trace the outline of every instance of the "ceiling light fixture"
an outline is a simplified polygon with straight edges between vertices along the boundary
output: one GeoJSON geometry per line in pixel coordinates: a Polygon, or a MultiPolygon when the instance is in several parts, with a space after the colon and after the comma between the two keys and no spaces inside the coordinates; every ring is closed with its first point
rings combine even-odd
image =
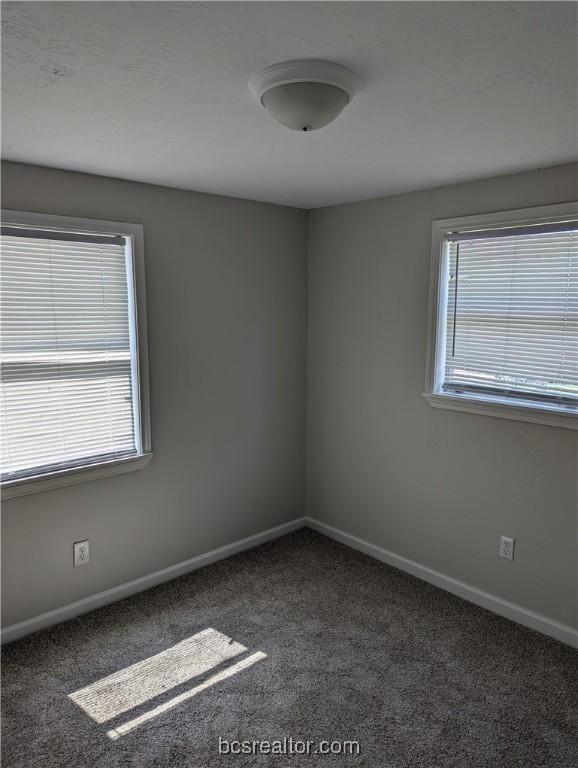
{"type": "Polygon", "coordinates": [[[333,121],[350,101],[360,85],[357,75],[346,67],[332,62],[317,60],[299,60],[280,63],[268,67],[256,73],[249,82],[249,88],[254,97],[281,124],[296,131],[307,132],[316,130],[333,121]]]}

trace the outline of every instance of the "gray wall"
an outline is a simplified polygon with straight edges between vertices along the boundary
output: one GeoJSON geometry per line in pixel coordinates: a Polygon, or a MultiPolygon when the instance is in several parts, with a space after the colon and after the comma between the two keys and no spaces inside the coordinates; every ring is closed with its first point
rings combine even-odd
{"type": "Polygon", "coordinates": [[[401,555],[569,625],[576,621],[577,433],[563,429],[431,408],[421,396],[424,386],[432,219],[568,201],[576,199],[577,166],[561,167],[400,196],[311,211],[309,223],[308,459],[308,514],[401,555]],[[516,558],[513,563],[496,558],[500,532],[517,538],[516,558]]]}
{"type": "Polygon", "coordinates": [[[298,210],[30,166],[7,163],[3,169],[3,207],[14,209],[143,223],[145,235],[153,449],[156,458],[142,471],[6,501],[3,507],[3,621],[6,626],[303,515],[304,511],[306,293],[306,214],[298,210]],[[91,538],[91,565],[81,568],[72,568],[72,541],[85,538],[91,538]]]}
{"type": "MultiPolygon", "coordinates": [[[[145,236],[154,459],[143,471],[12,500],[3,504],[3,624],[12,624],[304,514],[306,276],[306,214],[297,210],[10,163],[3,168],[3,207],[144,223],[145,236]],[[71,567],[71,543],[86,537],[91,538],[93,563],[83,569],[71,567]]],[[[576,613],[577,436],[568,430],[432,409],[421,396],[425,373],[431,220],[437,218],[572,200],[576,195],[576,165],[314,211],[309,213],[308,514],[369,541],[570,625],[576,613]],[[499,533],[517,537],[516,560],[512,564],[496,557],[499,533]]]]}

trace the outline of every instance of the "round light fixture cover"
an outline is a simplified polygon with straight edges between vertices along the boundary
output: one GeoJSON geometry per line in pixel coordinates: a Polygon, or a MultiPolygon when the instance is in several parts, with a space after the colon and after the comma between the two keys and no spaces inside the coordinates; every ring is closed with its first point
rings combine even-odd
{"type": "Polygon", "coordinates": [[[335,119],[349,102],[359,87],[359,79],[351,70],[339,64],[318,60],[302,60],[276,64],[262,70],[254,75],[249,84],[250,91],[259,103],[263,105],[278,122],[291,129],[303,132],[313,131],[326,125],[335,119]]]}

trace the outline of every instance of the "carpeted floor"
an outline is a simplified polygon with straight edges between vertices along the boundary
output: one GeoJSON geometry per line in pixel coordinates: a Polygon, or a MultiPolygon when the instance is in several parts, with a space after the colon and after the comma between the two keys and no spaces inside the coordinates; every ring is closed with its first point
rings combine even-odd
{"type": "Polygon", "coordinates": [[[3,768],[150,768],[213,768],[217,766],[365,766],[373,768],[571,768],[578,766],[577,655],[572,649],[498,617],[308,530],[301,531],[5,647],[3,658],[3,768]],[[359,755],[306,756],[219,755],[218,738],[243,741],[290,738],[315,742],[343,740],[359,741],[359,755]]]}

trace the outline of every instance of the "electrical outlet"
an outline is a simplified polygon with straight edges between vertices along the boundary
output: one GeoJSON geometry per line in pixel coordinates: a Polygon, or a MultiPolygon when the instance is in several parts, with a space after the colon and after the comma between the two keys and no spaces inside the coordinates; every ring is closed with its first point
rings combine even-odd
{"type": "Polygon", "coordinates": [[[500,539],[499,550],[499,556],[506,559],[510,560],[514,560],[514,551],[515,539],[501,535],[500,539]]]}
{"type": "Polygon", "coordinates": [[[84,566],[90,562],[90,544],[89,539],[73,543],[73,557],[74,567],[84,566]]]}

